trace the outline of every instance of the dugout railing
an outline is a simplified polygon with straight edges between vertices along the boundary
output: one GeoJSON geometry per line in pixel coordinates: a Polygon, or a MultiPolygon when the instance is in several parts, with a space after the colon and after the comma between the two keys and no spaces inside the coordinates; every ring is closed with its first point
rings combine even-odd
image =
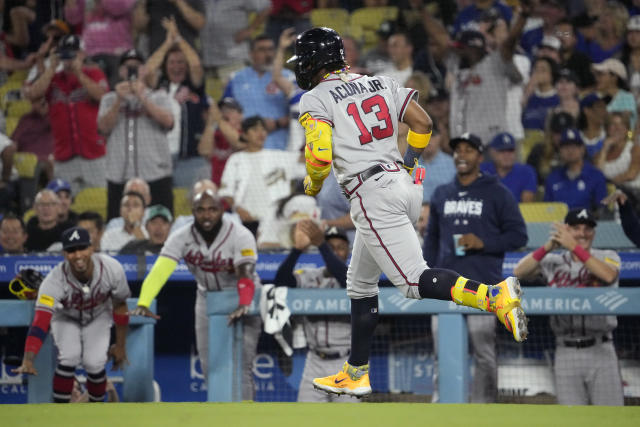
{"type": "MultiPolygon", "coordinates": [[[[437,314],[439,318],[438,351],[439,371],[448,374],[439,376],[439,394],[441,403],[464,403],[468,401],[467,395],[470,378],[468,366],[468,347],[467,326],[463,314],[478,314],[478,311],[458,306],[451,302],[428,300],[411,300],[404,298],[396,288],[380,288],[379,309],[381,316],[392,316],[437,314]]],[[[241,401],[242,325],[228,326],[227,315],[237,307],[237,293],[233,291],[209,292],[207,302],[209,321],[209,362],[208,383],[215,386],[208,387],[208,401],[217,402],[241,401]]],[[[640,315],[640,288],[596,288],[564,289],[534,287],[525,289],[523,305],[528,316],[543,315],[612,315],[619,316],[640,315]]],[[[351,307],[345,289],[327,290],[288,289],[287,305],[293,315],[348,315],[351,307]]],[[[259,292],[252,303],[250,315],[258,315],[259,292]]]]}
{"type": "MultiPolygon", "coordinates": [[[[122,370],[123,378],[122,399],[126,402],[148,402],[154,399],[153,377],[154,367],[154,325],[156,321],[152,318],[140,317],[131,317],[127,336],[126,349],[129,363],[125,364],[122,370]]],[[[55,368],[55,352],[51,335],[48,334],[34,362],[38,375],[27,375],[27,403],[52,403],[52,385],[55,368]]],[[[0,299],[0,327],[13,327],[30,326],[34,313],[34,301],[4,300],[0,299]]],[[[136,307],[137,299],[131,298],[126,301],[130,311],[136,307]]],[[[156,304],[154,300],[150,308],[154,313],[156,304]]]]}

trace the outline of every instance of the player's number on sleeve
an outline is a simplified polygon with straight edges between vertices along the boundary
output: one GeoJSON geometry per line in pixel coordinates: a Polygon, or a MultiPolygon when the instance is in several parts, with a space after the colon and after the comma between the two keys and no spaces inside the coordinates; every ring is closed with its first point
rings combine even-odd
{"type": "Polygon", "coordinates": [[[376,95],[366,99],[361,102],[361,106],[362,112],[366,115],[374,112],[374,107],[378,107],[374,114],[380,123],[384,122],[384,128],[378,125],[374,126],[369,130],[362,121],[360,110],[354,101],[347,106],[347,114],[352,117],[356,124],[360,132],[359,138],[361,145],[367,144],[373,141],[373,139],[379,140],[387,138],[393,135],[394,130],[392,121],[389,113],[389,109],[385,100],[381,95],[376,95]]]}

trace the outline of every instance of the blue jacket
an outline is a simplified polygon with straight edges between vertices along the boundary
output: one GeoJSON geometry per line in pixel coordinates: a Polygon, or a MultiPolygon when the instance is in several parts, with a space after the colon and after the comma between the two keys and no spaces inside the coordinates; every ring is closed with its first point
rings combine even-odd
{"type": "Polygon", "coordinates": [[[502,268],[505,252],[515,250],[526,245],[528,238],[525,224],[517,203],[510,191],[493,176],[482,175],[468,186],[462,186],[456,177],[452,183],[440,186],[435,190],[431,203],[429,222],[424,242],[423,255],[429,266],[434,267],[451,269],[468,278],[481,281],[488,284],[495,284],[503,279],[502,268]],[[454,248],[453,234],[473,233],[483,241],[485,247],[481,250],[469,250],[462,256],[456,256],[454,248]]]}

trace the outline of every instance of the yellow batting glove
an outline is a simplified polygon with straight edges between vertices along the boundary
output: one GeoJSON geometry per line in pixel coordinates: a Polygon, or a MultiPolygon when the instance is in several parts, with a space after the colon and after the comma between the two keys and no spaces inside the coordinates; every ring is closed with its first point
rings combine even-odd
{"type": "Polygon", "coordinates": [[[312,180],[310,176],[308,175],[306,176],[305,176],[303,184],[304,188],[305,194],[311,196],[316,196],[320,191],[322,187],[322,181],[318,181],[312,180]]]}

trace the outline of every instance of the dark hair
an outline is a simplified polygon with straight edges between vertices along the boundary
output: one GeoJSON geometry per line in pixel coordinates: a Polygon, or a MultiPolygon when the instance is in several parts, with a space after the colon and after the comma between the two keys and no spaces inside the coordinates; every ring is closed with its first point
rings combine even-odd
{"type": "Polygon", "coordinates": [[[121,200],[125,198],[123,197],[130,196],[138,197],[142,202],[143,207],[146,208],[146,203],[142,194],[138,192],[134,191],[128,191],[124,193],[121,199],[121,200]]]}
{"type": "Polygon", "coordinates": [[[407,31],[403,30],[399,30],[401,31],[396,31],[392,33],[389,37],[396,35],[400,35],[404,37],[407,44],[412,45],[410,46],[414,47],[414,43],[410,35],[407,31]]]}
{"type": "Polygon", "coordinates": [[[15,213],[11,212],[7,212],[0,220],[0,227],[1,227],[5,220],[18,220],[23,231],[24,232],[26,233],[26,227],[22,218],[18,216],[15,213]]]}
{"type": "Polygon", "coordinates": [[[267,40],[273,42],[272,38],[265,34],[261,34],[250,40],[249,45],[250,50],[253,50],[258,42],[267,40]]]}
{"type": "Polygon", "coordinates": [[[532,64],[532,70],[536,63],[540,61],[545,61],[549,65],[551,73],[552,81],[552,85],[556,85],[555,84],[558,78],[559,70],[557,62],[551,58],[550,58],[546,56],[539,56],[534,59],[534,60],[532,64]]]}
{"type": "Polygon", "coordinates": [[[78,222],[83,221],[92,221],[98,230],[102,230],[104,226],[104,221],[101,215],[94,211],[84,211],[78,215],[78,222]]]}
{"type": "Polygon", "coordinates": [[[264,128],[265,124],[264,121],[262,117],[258,115],[254,115],[243,120],[241,126],[242,132],[245,132],[259,124],[261,124],[264,128]]]}

